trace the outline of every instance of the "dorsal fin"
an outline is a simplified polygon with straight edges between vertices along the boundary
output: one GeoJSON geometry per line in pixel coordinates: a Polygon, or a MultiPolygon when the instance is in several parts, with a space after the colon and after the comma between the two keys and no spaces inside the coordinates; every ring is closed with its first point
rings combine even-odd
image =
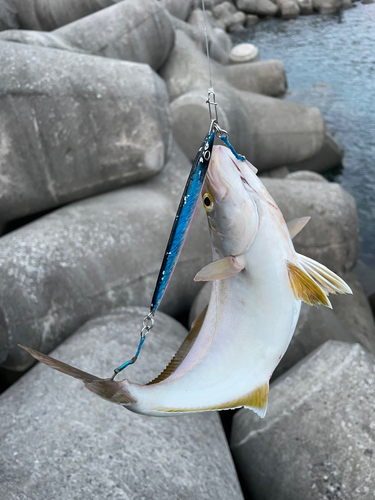
{"type": "Polygon", "coordinates": [[[150,385],[158,383],[168,378],[178,367],[186,357],[195,341],[201,329],[207,310],[208,305],[206,307],[194,322],[192,326],[191,330],[170,362],[163,372],[157,377],[145,385],[150,385]]]}

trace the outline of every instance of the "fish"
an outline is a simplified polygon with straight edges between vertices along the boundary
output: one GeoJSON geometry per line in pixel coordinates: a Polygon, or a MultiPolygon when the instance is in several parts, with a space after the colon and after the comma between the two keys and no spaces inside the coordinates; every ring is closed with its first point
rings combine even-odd
{"type": "Polygon", "coordinates": [[[23,347],[35,358],[53,368],[83,381],[86,388],[101,397],[134,412],[152,416],[172,416],[195,412],[230,409],[244,407],[250,409],[263,418],[267,409],[270,378],[285,352],[293,335],[299,315],[302,301],[315,306],[320,304],[332,308],[328,294],[352,293],[350,287],[338,276],[321,264],[296,252],[291,239],[308,223],[309,217],[295,219],[287,225],[279,208],[257,175],[257,169],[249,162],[239,160],[226,146],[214,146],[201,196],[203,206],[206,212],[211,236],[213,261],[197,273],[195,281],[212,281],[212,290],[209,304],[192,325],[192,329],[170,363],[160,375],[146,385],[141,385],[124,380],[101,379],[31,349],[23,347]]]}

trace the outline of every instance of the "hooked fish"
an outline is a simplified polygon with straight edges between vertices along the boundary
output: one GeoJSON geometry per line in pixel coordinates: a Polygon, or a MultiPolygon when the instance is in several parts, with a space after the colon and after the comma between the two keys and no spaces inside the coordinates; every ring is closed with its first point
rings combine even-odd
{"type": "Polygon", "coordinates": [[[291,239],[308,223],[309,217],[297,219],[287,225],[280,210],[256,174],[257,170],[248,161],[240,161],[225,146],[215,146],[203,188],[202,201],[207,214],[212,240],[213,262],[204,267],[195,277],[195,281],[213,281],[213,286],[209,305],[196,320],[189,334],[168,366],[157,378],[146,385],[140,385],[124,380],[100,379],[31,349],[25,348],[35,358],[53,368],[83,381],[88,389],[98,395],[137,413],[159,416],[243,407],[251,409],[261,417],[266,414],[270,377],[288,347],[296,326],[302,301],[310,305],[322,304],[331,308],[328,294],[352,292],[341,278],[319,263],[296,252],[291,239]]]}

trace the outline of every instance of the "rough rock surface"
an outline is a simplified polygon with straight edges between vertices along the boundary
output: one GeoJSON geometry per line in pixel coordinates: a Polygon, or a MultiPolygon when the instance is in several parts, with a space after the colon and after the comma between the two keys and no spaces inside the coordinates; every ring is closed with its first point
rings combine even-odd
{"type": "Polygon", "coordinates": [[[124,0],[119,3],[71,23],[50,33],[33,31],[13,30],[0,34],[0,39],[5,40],[61,49],[148,64],[157,71],[163,65],[174,43],[174,31],[169,14],[159,3],[153,0],[124,0]]]}
{"type": "MultiPolygon", "coordinates": [[[[218,414],[213,412],[170,418],[151,418],[132,413],[119,406],[112,405],[87,391],[80,382],[40,365],[27,374],[0,397],[1,443],[0,470],[1,497],[8,500],[77,499],[103,500],[104,498],[141,500],[148,499],[242,499],[242,494],[218,414]]],[[[52,354],[56,357],[99,376],[110,376],[115,365],[132,356],[138,343],[140,322],[146,311],[142,308],[127,308],[89,322],[52,354]]],[[[149,336],[138,361],[125,375],[131,379],[141,383],[147,382],[162,370],[178,348],[187,331],[180,324],[163,314],[158,314],[154,329],[149,336]]]]}
{"type": "Polygon", "coordinates": [[[156,174],[165,164],[171,141],[170,115],[165,84],[148,66],[128,62],[90,56],[8,42],[0,42],[0,66],[9,68],[3,73],[0,83],[0,94],[2,98],[0,113],[0,172],[3,186],[0,196],[0,217],[7,221],[54,207],[94,194],[107,191],[156,174]]]}
{"type": "Polygon", "coordinates": [[[159,0],[164,7],[174,16],[184,21],[187,20],[194,5],[194,0],[159,0]]]}
{"type": "Polygon", "coordinates": [[[287,83],[285,69],[283,63],[278,60],[262,61],[230,65],[223,68],[225,76],[229,83],[241,90],[257,93],[274,97],[282,96],[287,91],[287,83]]]}
{"type": "Polygon", "coordinates": [[[318,173],[312,171],[304,170],[300,170],[290,173],[288,173],[286,177],[285,176],[286,180],[316,182],[324,183],[328,183],[329,181],[323,177],[323,176],[318,173]]]}
{"type": "Polygon", "coordinates": [[[325,265],[333,271],[339,274],[347,272],[353,268],[357,260],[358,254],[358,226],[357,215],[354,198],[337,184],[300,181],[295,180],[263,179],[264,184],[277,203],[283,214],[286,221],[305,216],[311,216],[311,219],[304,229],[293,240],[297,252],[310,257],[325,265]]]}
{"type": "Polygon", "coordinates": [[[298,17],[300,13],[300,9],[299,4],[297,0],[277,0],[277,4],[279,8],[281,16],[281,18],[286,20],[290,19],[294,19],[298,17]]]}
{"type": "Polygon", "coordinates": [[[57,0],[12,0],[17,11],[17,15],[21,28],[25,29],[50,31],[76,20],[82,18],[99,10],[114,4],[116,0],[57,0]]]}
{"type": "Polygon", "coordinates": [[[17,12],[11,0],[0,0],[0,31],[4,30],[13,29],[19,29],[19,24],[17,18],[17,12]]]}
{"type": "Polygon", "coordinates": [[[374,463],[375,443],[374,403],[375,399],[375,359],[360,346],[331,341],[325,344],[271,385],[268,413],[263,421],[247,410],[241,410],[234,416],[232,429],[231,448],[244,485],[250,491],[252,500],[276,499],[281,500],[321,500],[326,499],[359,500],[372,498],[375,487],[374,463]]]}
{"type": "Polygon", "coordinates": [[[313,0],[298,0],[298,4],[300,8],[300,14],[303,15],[308,15],[313,14],[314,7],[313,6],[313,0]]]}
{"type": "MultiPolygon", "coordinates": [[[[50,351],[89,319],[109,311],[116,307],[136,304],[149,306],[167,241],[177,208],[191,164],[175,144],[170,160],[160,175],[147,182],[73,204],[58,210],[1,238],[0,243],[0,339],[6,340],[5,350],[8,354],[7,359],[3,349],[3,367],[20,371],[30,366],[31,358],[15,346],[20,343],[45,352],[50,351]]],[[[199,206],[178,264],[161,306],[162,310],[175,315],[187,311],[201,286],[193,281],[194,275],[204,266],[211,252],[204,209],[199,206]]]]}

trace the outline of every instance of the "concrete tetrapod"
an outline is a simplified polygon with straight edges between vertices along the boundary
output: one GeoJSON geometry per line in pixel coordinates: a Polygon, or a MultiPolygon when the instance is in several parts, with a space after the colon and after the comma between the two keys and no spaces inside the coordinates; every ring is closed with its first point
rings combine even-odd
{"type": "MultiPolygon", "coordinates": [[[[31,357],[16,347],[19,342],[46,353],[50,351],[89,319],[109,311],[116,307],[137,304],[149,306],[169,234],[191,164],[175,144],[170,159],[161,174],[146,182],[72,204],[58,210],[0,238],[0,339],[7,342],[2,348],[4,367],[21,372],[33,362],[31,357]]],[[[199,206],[171,282],[161,305],[162,310],[175,316],[189,310],[192,301],[201,286],[193,281],[194,276],[205,264],[211,254],[206,218],[203,208],[199,206]]]]}
{"type": "Polygon", "coordinates": [[[50,31],[64,25],[93,13],[108,6],[115,4],[117,0],[58,0],[11,0],[17,11],[17,18],[22,29],[41,30],[50,31]]]}
{"type": "Polygon", "coordinates": [[[325,498],[359,500],[372,498],[375,485],[373,458],[375,446],[374,426],[375,374],[375,358],[359,345],[331,341],[326,343],[271,385],[268,412],[263,421],[250,411],[241,409],[233,418],[231,448],[244,485],[253,500],[320,500],[325,498]]]}
{"type": "Polygon", "coordinates": [[[0,67],[7,67],[9,71],[3,73],[0,84],[2,103],[0,111],[0,130],[2,145],[0,149],[0,173],[3,180],[3,187],[0,197],[0,219],[7,221],[54,207],[94,194],[107,191],[156,174],[165,164],[171,142],[170,114],[164,81],[146,65],[6,42],[0,42],[0,67]]]}
{"type": "MultiPolygon", "coordinates": [[[[214,412],[169,418],[149,418],[132,413],[119,406],[111,405],[85,390],[82,383],[40,365],[34,368],[0,397],[1,441],[0,472],[1,497],[8,500],[60,498],[66,500],[77,498],[99,500],[105,498],[138,500],[149,499],[166,500],[175,499],[243,499],[242,494],[218,414],[214,412]]],[[[98,375],[110,376],[115,365],[134,355],[139,338],[139,327],[146,308],[133,307],[123,309],[89,322],[55,351],[52,355],[98,375]]],[[[174,355],[187,332],[178,322],[159,312],[153,330],[143,348],[138,362],[123,373],[130,379],[145,383],[159,374],[174,355]]]]}
{"type": "Polygon", "coordinates": [[[159,3],[152,0],[124,0],[119,3],[66,25],[49,33],[33,31],[11,30],[0,34],[0,39],[5,40],[86,53],[148,64],[156,71],[162,66],[174,44],[174,31],[170,17],[167,12],[159,3]]]}

